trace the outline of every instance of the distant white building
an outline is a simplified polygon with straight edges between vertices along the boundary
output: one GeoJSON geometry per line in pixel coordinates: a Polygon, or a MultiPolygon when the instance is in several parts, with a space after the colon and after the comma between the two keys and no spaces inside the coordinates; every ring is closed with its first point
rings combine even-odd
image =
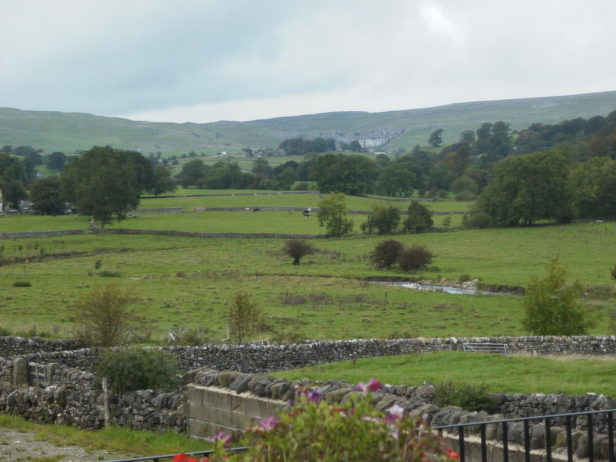
{"type": "Polygon", "coordinates": [[[0,189],[0,213],[4,212],[3,211],[3,199],[2,192],[0,189]]]}

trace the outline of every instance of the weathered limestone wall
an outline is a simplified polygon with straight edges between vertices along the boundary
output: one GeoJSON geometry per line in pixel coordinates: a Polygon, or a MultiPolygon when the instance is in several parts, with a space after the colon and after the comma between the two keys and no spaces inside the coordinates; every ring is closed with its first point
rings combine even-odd
{"type": "Polygon", "coordinates": [[[208,387],[189,383],[184,393],[185,402],[184,409],[187,425],[187,431],[190,436],[202,438],[214,435],[221,431],[234,435],[238,434],[259,420],[277,414],[288,404],[284,401],[261,398],[247,391],[238,394],[230,389],[218,387],[208,387]]]}

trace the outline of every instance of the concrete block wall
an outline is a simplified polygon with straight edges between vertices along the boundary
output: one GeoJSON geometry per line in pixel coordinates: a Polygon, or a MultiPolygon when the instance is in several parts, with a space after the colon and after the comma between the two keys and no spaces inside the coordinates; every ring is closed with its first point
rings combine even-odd
{"type": "Polygon", "coordinates": [[[186,388],[184,395],[184,409],[187,425],[188,434],[193,437],[200,438],[206,438],[214,435],[220,431],[230,434],[237,435],[246,428],[260,420],[277,414],[288,405],[285,401],[270,399],[257,396],[250,392],[237,393],[227,388],[189,384],[186,388]]]}

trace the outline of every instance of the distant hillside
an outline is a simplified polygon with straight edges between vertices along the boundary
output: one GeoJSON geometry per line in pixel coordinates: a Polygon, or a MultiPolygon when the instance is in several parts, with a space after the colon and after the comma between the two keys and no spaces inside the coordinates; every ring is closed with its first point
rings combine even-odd
{"type": "Polygon", "coordinates": [[[276,147],[285,138],[301,136],[305,138],[332,137],[339,141],[348,142],[357,139],[369,146],[388,151],[408,150],[417,144],[426,145],[430,133],[439,127],[444,129],[443,138],[446,143],[456,141],[463,130],[476,129],[484,122],[507,121],[513,129],[525,128],[536,122],[553,124],[563,120],[579,117],[587,118],[596,115],[606,115],[616,108],[616,91],[568,96],[462,103],[430,108],[377,113],[359,112],[337,112],[240,122],[224,121],[204,124],[139,122],[120,118],[95,116],[90,114],[34,111],[27,111],[9,108],[0,108],[0,145],[29,145],[50,152],[57,151],[72,152],[89,148],[93,145],[110,145],[117,148],[135,149],[146,153],[166,153],[236,151],[245,147],[258,148],[276,147]]]}

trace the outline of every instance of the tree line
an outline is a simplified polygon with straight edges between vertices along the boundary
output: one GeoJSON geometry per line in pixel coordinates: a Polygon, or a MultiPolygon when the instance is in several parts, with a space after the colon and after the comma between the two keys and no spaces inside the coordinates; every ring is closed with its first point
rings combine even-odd
{"type": "MultiPolygon", "coordinates": [[[[64,159],[61,166],[63,170],[57,174],[42,178],[38,178],[33,168],[29,169],[31,152],[21,158],[12,150],[0,153],[0,185],[5,201],[10,205],[18,207],[19,201],[28,198],[33,202],[33,209],[43,214],[55,215],[64,213],[68,206],[78,209],[82,214],[92,216],[100,227],[109,223],[114,216],[121,220],[129,211],[137,207],[141,194],[147,192],[156,195],[175,189],[176,184],[169,169],[151,158],[147,158],[135,151],[113,149],[109,147],[95,147],[77,156],[71,156],[69,160],[64,159]]],[[[48,168],[53,159],[63,157],[49,155],[48,168]]]]}

